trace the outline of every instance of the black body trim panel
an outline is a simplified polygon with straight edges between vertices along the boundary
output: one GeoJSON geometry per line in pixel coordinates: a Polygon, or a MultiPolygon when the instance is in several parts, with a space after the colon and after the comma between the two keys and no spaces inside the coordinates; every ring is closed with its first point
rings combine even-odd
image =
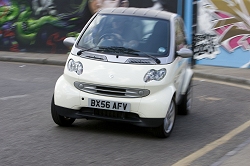
{"type": "Polygon", "coordinates": [[[59,115],[71,118],[81,119],[83,118],[88,119],[92,119],[105,120],[122,122],[129,123],[137,126],[146,127],[157,127],[161,125],[162,125],[164,118],[140,118],[138,114],[133,113],[129,112],[116,111],[100,109],[84,107],[79,110],[70,109],[54,105],[57,112],[59,115]]]}

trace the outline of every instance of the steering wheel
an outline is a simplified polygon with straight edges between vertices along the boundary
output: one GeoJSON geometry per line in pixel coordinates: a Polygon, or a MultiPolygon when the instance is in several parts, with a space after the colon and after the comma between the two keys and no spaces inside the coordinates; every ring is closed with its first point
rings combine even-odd
{"type": "Polygon", "coordinates": [[[117,46],[123,46],[123,41],[122,37],[118,34],[112,33],[108,33],[104,34],[99,38],[98,43],[100,43],[102,39],[109,40],[113,42],[115,42],[113,43],[117,46]]]}

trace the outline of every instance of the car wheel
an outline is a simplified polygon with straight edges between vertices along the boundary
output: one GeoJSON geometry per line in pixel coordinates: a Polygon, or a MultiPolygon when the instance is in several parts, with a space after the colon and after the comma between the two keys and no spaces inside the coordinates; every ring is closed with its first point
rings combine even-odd
{"type": "Polygon", "coordinates": [[[154,128],[153,128],[152,132],[153,130],[154,135],[161,138],[165,138],[169,137],[173,129],[175,121],[176,115],[176,105],[174,99],[172,99],[168,110],[165,118],[164,119],[163,124],[161,126],[154,128]]]}
{"type": "Polygon", "coordinates": [[[54,103],[54,96],[52,97],[51,108],[51,113],[53,121],[60,126],[71,126],[72,124],[75,120],[74,118],[70,118],[62,116],[58,114],[55,108],[56,107],[54,103]]]}
{"type": "Polygon", "coordinates": [[[188,115],[191,110],[192,106],[192,83],[190,82],[186,92],[182,99],[182,100],[179,106],[178,107],[178,114],[181,115],[188,115]]]}

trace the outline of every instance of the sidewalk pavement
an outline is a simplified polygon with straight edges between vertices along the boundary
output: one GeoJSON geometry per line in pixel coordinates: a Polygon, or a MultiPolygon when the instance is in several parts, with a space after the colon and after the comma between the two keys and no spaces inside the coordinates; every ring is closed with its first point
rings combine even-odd
{"type": "MultiPolygon", "coordinates": [[[[224,81],[233,83],[246,85],[250,85],[250,69],[231,68],[217,67],[213,66],[195,65],[193,69],[194,71],[194,76],[197,77],[205,79],[211,79],[220,81],[224,81]]],[[[64,66],[67,59],[68,54],[56,54],[34,53],[24,53],[8,52],[0,51],[0,61],[22,62],[29,63],[42,64],[57,65],[64,66]]]]}
{"type": "MultiPolygon", "coordinates": [[[[250,69],[230,68],[210,66],[199,65],[195,65],[193,68],[194,73],[194,77],[204,79],[210,79],[214,80],[227,82],[244,85],[250,87],[250,69]]],[[[38,64],[42,64],[55,65],[64,66],[68,56],[67,54],[56,54],[36,53],[32,53],[8,52],[0,51],[0,61],[15,62],[31,63],[38,64]]],[[[240,146],[233,151],[227,154],[212,166],[226,166],[243,165],[241,166],[250,165],[250,160],[249,156],[250,152],[250,138],[244,144],[244,146],[240,146]]]]}

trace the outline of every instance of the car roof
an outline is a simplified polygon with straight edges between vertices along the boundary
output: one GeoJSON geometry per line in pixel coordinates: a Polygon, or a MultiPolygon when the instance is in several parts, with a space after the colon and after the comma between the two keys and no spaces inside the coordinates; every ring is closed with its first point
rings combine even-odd
{"type": "Polygon", "coordinates": [[[125,15],[136,16],[149,17],[158,18],[162,19],[171,20],[171,18],[175,17],[177,14],[165,11],[157,10],[146,8],[141,8],[127,7],[129,8],[122,7],[119,7],[115,8],[106,8],[102,9],[97,13],[104,14],[114,14],[125,15]]]}

